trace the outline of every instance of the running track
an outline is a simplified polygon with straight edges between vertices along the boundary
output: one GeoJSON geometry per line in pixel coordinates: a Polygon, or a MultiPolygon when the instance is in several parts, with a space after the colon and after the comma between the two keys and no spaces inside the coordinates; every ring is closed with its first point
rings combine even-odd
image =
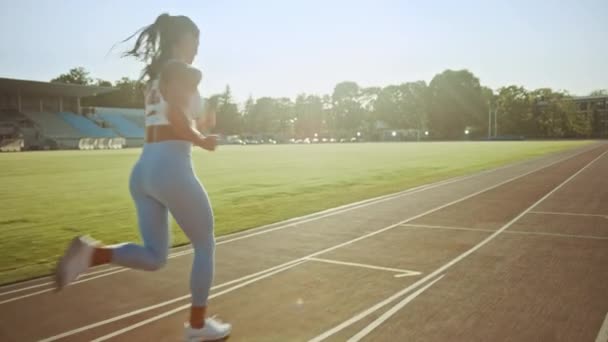
{"type": "MultiPolygon", "coordinates": [[[[209,309],[235,326],[231,341],[572,341],[608,342],[608,144],[599,143],[582,149],[555,154],[464,177],[457,178],[224,237],[218,239],[216,276],[209,309]]],[[[54,293],[47,277],[0,288],[0,341],[179,341],[189,308],[188,281],[192,256],[187,246],[173,250],[167,268],[155,273],[138,272],[111,266],[96,268],[74,285],[60,293],[54,293]]]]}

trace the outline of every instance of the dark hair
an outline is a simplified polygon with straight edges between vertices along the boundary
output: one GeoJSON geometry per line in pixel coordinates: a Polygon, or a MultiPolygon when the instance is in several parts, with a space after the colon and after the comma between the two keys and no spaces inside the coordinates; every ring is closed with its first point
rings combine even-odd
{"type": "Polygon", "coordinates": [[[172,16],[166,13],[164,13],[157,17],[154,23],[139,30],[122,42],[126,42],[138,34],[139,34],[133,48],[123,54],[124,57],[128,56],[132,56],[143,62],[147,63],[147,66],[143,69],[141,79],[143,79],[147,76],[149,81],[155,79],[159,76],[162,65],[170,58],[171,50],[183,34],[187,33],[191,33],[198,37],[199,35],[199,30],[195,23],[187,16],[172,16]]]}

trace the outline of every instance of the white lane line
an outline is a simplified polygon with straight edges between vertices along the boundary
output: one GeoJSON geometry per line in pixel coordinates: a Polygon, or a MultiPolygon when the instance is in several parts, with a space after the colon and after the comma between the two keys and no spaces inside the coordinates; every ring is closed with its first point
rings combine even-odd
{"type": "MultiPolygon", "coordinates": [[[[608,236],[585,235],[542,232],[515,230],[510,229],[503,232],[505,234],[513,234],[524,235],[539,236],[562,237],[566,238],[587,239],[604,240],[608,240],[608,236]]],[[[465,227],[441,226],[433,225],[415,224],[405,224],[402,226],[413,228],[435,229],[442,230],[459,230],[464,231],[487,232],[491,233],[496,231],[495,230],[489,229],[467,228],[465,227]]]]}
{"type": "MultiPolygon", "coordinates": [[[[20,296],[11,298],[3,301],[0,301],[0,305],[18,300],[28,298],[33,296],[51,292],[55,290],[54,286],[54,282],[46,282],[44,283],[35,285],[27,287],[0,293],[0,296],[21,292],[41,287],[52,287],[46,289],[20,296]]],[[[80,280],[73,282],[70,286],[87,282],[93,280],[116,274],[127,271],[132,269],[121,267],[111,267],[105,269],[84,274],[82,277],[87,279],[80,280]],[[101,274],[94,277],[88,277],[96,274],[101,274]]],[[[178,252],[168,256],[169,259],[181,256],[187,254],[191,254],[189,251],[188,253],[182,252],[178,252]]]]}
{"type": "MultiPolygon", "coordinates": [[[[105,341],[114,337],[125,333],[147,324],[169,316],[181,311],[185,310],[191,307],[191,304],[187,304],[171,310],[124,328],[98,338],[91,342],[98,342],[105,341]]],[[[213,294],[209,296],[209,300],[231,292],[256,282],[298,266],[306,262],[307,261],[300,261],[302,262],[295,263],[289,266],[281,268],[272,272],[263,275],[227,289],[213,294]]]]}
{"type": "MultiPolygon", "coordinates": [[[[484,170],[468,175],[459,176],[427,184],[423,184],[400,192],[380,196],[328,209],[318,212],[250,229],[243,232],[236,232],[219,237],[216,244],[220,244],[237,241],[243,238],[255,236],[272,231],[291,227],[295,227],[299,224],[305,223],[345,212],[351,210],[398,198],[410,194],[432,189],[441,186],[477,177],[482,175],[517,166],[529,162],[530,163],[554,156],[548,156],[544,155],[539,157],[501,166],[493,169],[484,170]]],[[[579,150],[575,153],[559,159],[557,162],[574,157],[597,148],[597,146],[593,145],[586,148],[579,150]]],[[[171,254],[169,258],[191,254],[193,250],[184,246],[180,246],[173,249],[188,249],[171,254]]],[[[24,281],[19,283],[0,286],[0,289],[17,287],[40,279],[33,279],[24,281]]],[[[107,271],[102,269],[102,271],[92,272],[85,275],[90,275],[107,271]]],[[[49,285],[53,282],[46,282],[45,285],[49,285]]],[[[37,288],[44,285],[35,285],[37,288]]],[[[20,289],[17,291],[26,291],[20,289]]]]}
{"type": "MultiPolygon", "coordinates": [[[[416,187],[399,192],[357,202],[300,217],[284,221],[284,225],[273,227],[276,223],[252,229],[245,232],[238,232],[223,236],[227,240],[222,240],[215,243],[218,245],[235,241],[286,228],[294,227],[300,224],[306,223],[338,214],[380,203],[432,189],[442,186],[477,177],[486,174],[495,172],[529,162],[540,160],[548,156],[543,156],[530,160],[524,160],[511,164],[504,165],[493,169],[484,170],[468,175],[460,176],[428,184],[424,184],[416,187]],[[228,238],[232,235],[243,235],[233,238],[228,238]],[[315,217],[306,218],[313,215],[315,217]]],[[[535,172],[558,163],[575,157],[599,147],[594,145],[587,148],[582,149],[571,155],[566,156],[534,170],[523,175],[535,172]]],[[[183,253],[188,254],[192,252],[192,248],[183,253]]]]}
{"type": "MultiPolygon", "coordinates": [[[[381,198],[355,206],[346,208],[337,212],[331,212],[327,214],[307,219],[302,220],[289,224],[267,229],[262,231],[249,234],[217,242],[216,245],[220,245],[252,237],[287,228],[314,221],[334,215],[343,213],[392,200],[397,198],[411,195],[438,187],[473,177],[473,175],[470,176],[460,177],[424,186],[417,187],[398,194],[389,196],[385,198],[381,198]]],[[[191,253],[192,249],[188,251],[184,253],[191,253]]],[[[474,175],[478,176],[479,174],[474,175]]]]}
{"type": "Polygon", "coordinates": [[[422,273],[416,271],[385,267],[365,264],[348,262],[339,261],[327,259],[319,258],[308,258],[307,260],[331,264],[364,268],[368,269],[384,271],[395,273],[394,277],[397,278],[420,275],[422,273]]]}
{"type": "Polygon", "coordinates": [[[608,215],[592,214],[577,213],[565,212],[540,211],[539,211],[531,211],[530,214],[545,215],[569,216],[589,217],[593,217],[602,218],[608,219],[608,215]]]}
{"type": "Polygon", "coordinates": [[[600,329],[596,338],[595,342],[608,342],[608,312],[607,314],[600,329]]]}
{"type": "MultiPolygon", "coordinates": [[[[11,298],[1,301],[0,300],[0,305],[12,302],[26,298],[45,293],[55,291],[55,288],[49,288],[47,289],[46,289],[35,292],[20,296],[11,298]]],[[[118,273],[123,272],[127,269],[120,269],[109,273],[105,273],[100,275],[85,279],[76,281],[71,284],[72,285],[90,281],[99,278],[118,273]]]]}
{"type": "MultiPolygon", "coordinates": [[[[259,230],[270,229],[275,229],[280,227],[272,227],[281,224],[281,227],[293,227],[299,224],[308,222],[345,212],[345,209],[353,209],[360,208],[359,206],[363,204],[368,205],[374,204],[375,201],[393,199],[404,195],[410,192],[433,186],[445,185],[454,182],[494,171],[494,170],[486,170],[472,175],[456,177],[432,183],[420,185],[403,191],[376,197],[348,204],[299,217],[293,218],[287,220],[266,225],[240,232],[236,232],[218,237],[216,244],[221,244],[242,239],[244,235],[251,236],[256,236],[260,234],[259,230]],[[237,238],[230,239],[231,236],[237,236],[237,238]],[[256,231],[255,235],[250,233],[256,231]],[[307,218],[306,222],[302,220],[307,218]]],[[[15,289],[4,292],[0,292],[0,296],[29,290],[35,288],[51,285],[55,284],[51,281],[22,288],[15,289]]],[[[173,249],[185,249],[169,255],[169,259],[185,255],[192,254],[192,248],[186,247],[188,245],[176,247],[173,249]]],[[[38,278],[36,279],[26,280],[18,283],[0,286],[0,289],[12,288],[32,282],[39,281],[42,279],[38,278]]],[[[112,267],[87,273],[82,276],[83,277],[118,269],[122,269],[124,267],[112,267]]]]}
{"type": "MultiPolygon", "coordinates": [[[[1,291],[0,296],[21,292],[41,287],[48,286],[54,286],[54,282],[45,282],[43,283],[26,287],[8,291],[2,292],[1,291]]],[[[109,272],[120,269],[122,269],[122,267],[111,267],[109,268],[105,268],[105,269],[87,273],[81,276],[82,278],[97,274],[109,272]]]]}
{"type": "MultiPolygon", "coordinates": [[[[423,191],[469,178],[474,176],[478,176],[483,173],[479,173],[473,175],[457,177],[450,179],[415,187],[398,193],[386,195],[343,206],[336,208],[326,210],[328,213],[318,216],[320,213],[314,213],[306,216],[308,216],[316,216],[308,219],[304,219],[305,217],[287,220],[297,220],[297,222],[282,225],[253,233],[248,233],[240,232],[223,236],[224,239],[218,239],[217,245],[225,244],[268,233],[274,231],[297,226],[297,225],[310,222],[324,218],[386,201],[407,195],[423,191]],[[225,238],[231,235],[238,235],[242,235],[229,239],[225,238]]],[[[54,285],[52,281],[0,293],[0,296],[26,291],[35,288],[54,285]]],[[[88,273],[82,276],[87,276],[119,269],[126,271],[131,269],[120,267],[113,267],[102,270],[88,273]]],[[[181,256],[192,254],[193,250],[189,248],[185,250],[173,253],[168,257],[169,259],[181,256]]],[[[53,289],[44,290],[33,293],[13,299],[6,302],[22,299],[52,291],[53,289]]],[[[121,272],[112,272],[105,275],[112,275],[121,272]]],[[[96,277],[87,280],[97,279],[102,277],[96,277]]],[[[255,229],[256,230],[264,228],[263,226],[255,229]]],[[[0,301],[0,305],[4,303],[0,301]]]]}
{"type": "MultiPolygon", "coordinates": [[[[40,342],[49,342],[54,341],[85,331],[92,329],[136,315],[184,300],[188,299],[192,296],[190,294],[179,297],[170,300],[137,310],[118,316],[102,321],[98,322],[59,334],[39,341],[40,342]]],[[[286,267],[290,267],[297,264],[303,263],[305,261],[297,261],[296,261],[280,265],[236,279],[214,286],[210,289],[213,291],[253,278],[255,278],[273,272],[277,270],[281,270],[286,267]]],[[[212,298],[214,294],[209,297],[212,298]]]]}
{"type": "Polygon", "coordinates": [[[483,232],[487,232],[491,233],[497,231],[493,229],[474,228],[464,227],[445,226],[437,225],[415,224],[404,224],[402,225],[406,227],[417,228],[435,229],[442,230],[459,230],[468,231],[483,232]]]}
{"type": "Polygon", "coordinates": [[[446,275],[443,274],[429,283],[405,298],[401,301],[388,310],[374,321],[360,331],[355,335],[348,340],[348,342],[357,342],[359,341],[387,320],[389,319],[396,313],[433,285],[440,280],[446,275]]]}
{"type": "MultiPolygon", "coordinates": [[[[412,221],[424,216],[440,210],[478,195],[487,191],[492,190],[513,181],[531,174],[542,170],[551,166],[579,155],[580,153],[569,157],[566,157],[543,166],[511,178],[483,189],[471,194],[443,205],[439,206],[420,214],[411,217],[407,219],[392,225],[356,238],[297,259],[285,263],[263,271],[263,272],[282,267],[303,261],[309,258],[314,257],[370,237],[412,221]]],[[[108,319],[104,321],[96,323],[61,334],[61,336],[69,336],[79,332],[85,331],[91,329],[87,327],[95,327],[135,315],[131,313],[127,313],[120,316],[108,319]]],[[[159,305],[153,305],[153,306],[132,311],[139,313],[154,309],[159,307],[159,305]]],[[[190,297],[187,295],[169,301],[164,303],[172,302],[190,297]]]]}
{"type": "MultiPolygon", "coordinates": [[[[101,326],[107,324],[126,318],[148,311],[183,300],[190,298],[190,293],[161,303],[146,307],[111,318],[84,326],[43,340],[40,342],[48,342],[53,341],[101,326]]],[[[269,272],[296,264],[300,264],[306,261],[307,259],[353,243],[394,228],[400,224],[396,224],[385,228],[334,246],[311,254],[307,256],[284,263],[241,278],[230,281],[230,282],[221,284],[213,288],[225,287],[227,284],[242,281],[242,280],[251,278],[256,275],[265,274],[269,272]]]]}
{"type": "Polygon", "coordinates": [[[479,243],[413,284],[403,290],[398,292],[386,299],[350,318],[338,325],[313,338],[308,342],[317,342],[322,341],[369,315],[402,296],[408,293],[429,280],[444,272],[451,267],[476,251],[485,245],[516,222],[534,208],[573,179],[582,172],[592,165],[598,160],[608,153],[604,152],[568,178],[514,218],[479,243]]]}
{"type": "MultiPolygon", "coordinates": [[[[301,220],[311,218],[315,216],[331,213],[336,214],[340,214],[346,209],[364,204],[373,204],[377,201],[387,199],[392,199],[407,195],[413,191],[423,190],[428,190],[439,186],[446,185],[506,169],[511,168],[528,163],[533,163],[541,161],[545,159],[555,158],[561,155],[565,155],[556,161],[549,163],[552,164],[574,157],[598,148],[600,144],[593,144],[583,147],[544,155],[518,161],[490,169],[478,171],[468,175],[459,176],[421,185],[395,193],[388,194],[351,203],[309,214],[285,220],[238,232],[228,234],[218,237],[218,241],[271,228],[281,224],[292,226],[297,225],[301,220]]],[[[318,219],[326,217],[319,217],[318,219]]]]}
{"type": "Polygon", "coordinates": [[[608,240],[608,236],[581,235],[575,234],[550,233],[544,232],[537,232],[523,231],[513,230],[509,230],[504,233],[512,234],[527,235],[531,235],[557,237],[570,238],[583,239],[606,240],[608,240]]]}
{"type": "MultiPolygon", "coordinates": [[[[16,283],[12,283],[0,286],[0,290],[8,290],[6,291],[16,290],[17,288],[21,289],[21,286],[26,286],[31,283],[39,282],[43,282],[47,285],[52,284],[52,281],[47,280],[52,279],[53,275],[44,276],[22,281],[16,283]]],[[[123,267],[109,265],[105,265],[95,266],[90,268],[91,272],[86,273],[81,276],[84,277],[95,274],[106,272],[112,270],[123,268],[123,267]]],[[[184,245],[173,247],[169,250],[176,251],[170,255],[182,253],[184,249],[188,248],[189,251],[189,243],[188,245],[184,245]]],[[[30,286],[42,285],[43,283],[32,285],[30,286]]]]}

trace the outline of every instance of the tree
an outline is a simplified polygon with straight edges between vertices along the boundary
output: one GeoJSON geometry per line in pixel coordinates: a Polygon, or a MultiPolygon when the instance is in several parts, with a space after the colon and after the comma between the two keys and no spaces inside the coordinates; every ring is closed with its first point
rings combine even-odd
{"type": "MultiPolygon", "coordinates": [[[[93,97],[83,98],[83,105],[88,106],[110,107],[131,108],[144,108],[144,90],[145,86],[143,82],[138,80],[132,80],[127,77],[124,77],[117,81],[116,80],[114,87],[116,91],[102,94],[93,97]]],[[[97,79],[97,85],[107,86],[110,82],[97,79]]]]}
{"type": "Polygon", "coordinates": [[[445,139],[458,139],[463,137],[465,128],[470,130],[472,134],[480,135],[487,126],[487,114],[488,106],[484,99],[484,95],[479,80],[468,70],[447,70],[435,76],[429,85],[428,119],[432,136],[445,139]]]}
{"type": "Polygon", "coordinates": [[[112,87],[113,86],[111,82],[101,79],[98,78],[95,83],[96,86],[108,87],[112,87]]]}
{"type": "Polygon", "coordinates": [[[359,103],[361,91],[356,82],[347,81],[337,84],[335,87],[332,95],[333,107],[332,119],[334,122],[339,135],[344,136],[351,135],[362,128],[362,122],[364,118],[364,110],[360,101],[359,103]]]}
{"type": "Polygon", "coordinates": [[[255,105],[255,101],[251,95],[250,95],[246,101],[244,107],[242,114],[243,118],[243,132],[247,132],[251,131],[252,124],[253,118],[252,119],[253,109],[255,105]]]}
{"type": "Polygon", "coordinates": [[[84,85],[89,85],[93,83],[93,79],[89,77],[89,72],[82,67],[77,67],[72,69],[67,73],[59,75],[58,77],[51,80],[51,82],[56,83],[62,83],[84,85]]]}
{"type": "MultiPolygon", "coordinates": [[[[592,103],[588,111],[579,111],[571,96],[566,92],[557,92],[547,88],[531,91],[515,84],[500,88],[496,94],[489,88],[482,86],[474,74],[467,70],[446,70],[435,76],[428,85],[424,81],[410,82],[382,87],[361,87],[355,82],[347,81],[336,84],[331,94],[317,95],[299,94],[296,99],[264,97],[254,100],[250,95],[241,112],[235,103],[229,85],[223,93],[212,96],[218,100],[216,129],[217,133],[232,134],[246,133],[271,135],[282,140],[296,136],[313,138],[315,133],[323,137],[350,138],[360,131],[365,139],[376,140],[382,128],[412,130],[429,130],[431,139],[463,139],[467,130],[473,138],[486,136],[489,124],[495,125],[488,115],[490,108],[497,111],[498,135],[520,135],[530,137],[546,137],[550,138],[599,136],[603,128],[600,112],[605,106],[604,102],[592,103]]],[[[83,67],[79,67],[57,77],[52,82],[113,87],[116,91],[82,99],[83,106],[140,108],[144,106],[144,83],[124,77],[114,83],[98,78],[94,81],[83,67]]],[[[608,89],[598,89],[591,93],[592,96],[608,96],[608,89]]]]}
{"type": "Polygon", "coordinates": [[[592,123],[593,123],[592,117],[585,113],[579,113],[578,110],[577,104],[572,101],[565,101],[561,103],[562,109],[567,112],[570,119],[570,131],[568,132],[568,136],[573,137],[582,137],[587,138],[591,137],[593,129],[592,123]]]}
{"type": "Polygon", "coordinates": [[[274,110],[276,111],[276,115],[278,123],[277,131],[273,132],[275,134],[275,138],[280,138],[283,142],[293,136],[294,132],[295,114],[295,105],[290,98],[283,97],[275,100],[275,105],[274,110]]]}
{"type": "Polygon", "coordinates": [[[590,93],[590,96],[608,96],[608,89],[597,89],[599,90],[595,90],[590,93]]]}
{"type": "Polygon", "coordinates": [[[226,85],[224,93],[217,95],[218,99],[217,117],[215,131],[219,133],[228,134],[237,134],[241,132],[242,128],[242,117],[237,107],[236,103],[233,102],[231,91],[229,85],[226,85]]]}
{"type": "Polygon", "coordinates": [[[500,88],[497,95],[496,100],[497,118],[500,125],[499,128],[500,135],[511,135],[534,136],[538,136],[538,128],[534,114],[534,106],[535,104],[533,96],[527,90],[520,86],[511,85],[511,86],[500,88]]]}
{"type": "Polygon", "coordinates": [[[587,136],[591,133],[591,124],[588,118],[578,113],[576,105],[572,100],[571,96],[566,92],[555,92],[549,88],[541,88],[531,92],[532,96],[537,100],[537,107],[535,118],[538,128],[538,132],[540,136],[551,138],[580,137],[587,136]]]}
{"type": "Polygon", "coordinates": [[[289,98],[278,98],[264,97],[260,98],[255,101],[250,97],[246,102],[244,111],[245,131],[251,133],[269,135],[287,135],[291,125],[290,119],[293,119],[293,104],[289,98]]]}
{"type": "Polygon", "coordinates": [[[419,81],[415,82],[410,82],[399,85],[392,85],[382,88],[379,92],[373,107],[375,123],[381,122],[385,124],[386,128],[397,129],[410,129],[420,131],[427,126],[428,98],[428,87],[424,81],[419,81]]]}
{"type": "Polygon", "coordinates": [[[357,101],[360,105],[362,113],[362,123],[359,125],[364,134],[365,138],[369,140],[377,140],[379,137],[376,130],[379,120],[376,109],[377,101],[382,89],[379,87],[368,87],[360,89],[357,101]]]}
{"type": "Polygon", "coordinates": [[[145,84],[139,80],[132,80],[127,77],[123,77],[115,83],[115,87],[116,87],[120,90],[114,94],[120,98],[123,107],[134,108],[142,108],[145,102],[144,95],[145,84]]]}
{"type": "Polygon", "coordinates": [[[299,137],[306,137],[313,138],[315,134],[323,134],[324,122],[325,121],[324,114],[324,105],[323,100],[320,96],[301,94],[297,96],[294,107],[295,125],[295,134],[299,137]]]}

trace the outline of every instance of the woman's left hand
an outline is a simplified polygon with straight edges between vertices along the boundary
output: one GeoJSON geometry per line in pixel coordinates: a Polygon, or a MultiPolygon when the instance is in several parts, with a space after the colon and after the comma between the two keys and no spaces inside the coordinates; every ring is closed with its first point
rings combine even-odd
{"type": "Polygon", "coordinates": [[[209,135],[204,138],[198,145],[200,147],[208,151],[215,151],[215,150],[217,146],[217,136],[213,135],[209,135]]]}

